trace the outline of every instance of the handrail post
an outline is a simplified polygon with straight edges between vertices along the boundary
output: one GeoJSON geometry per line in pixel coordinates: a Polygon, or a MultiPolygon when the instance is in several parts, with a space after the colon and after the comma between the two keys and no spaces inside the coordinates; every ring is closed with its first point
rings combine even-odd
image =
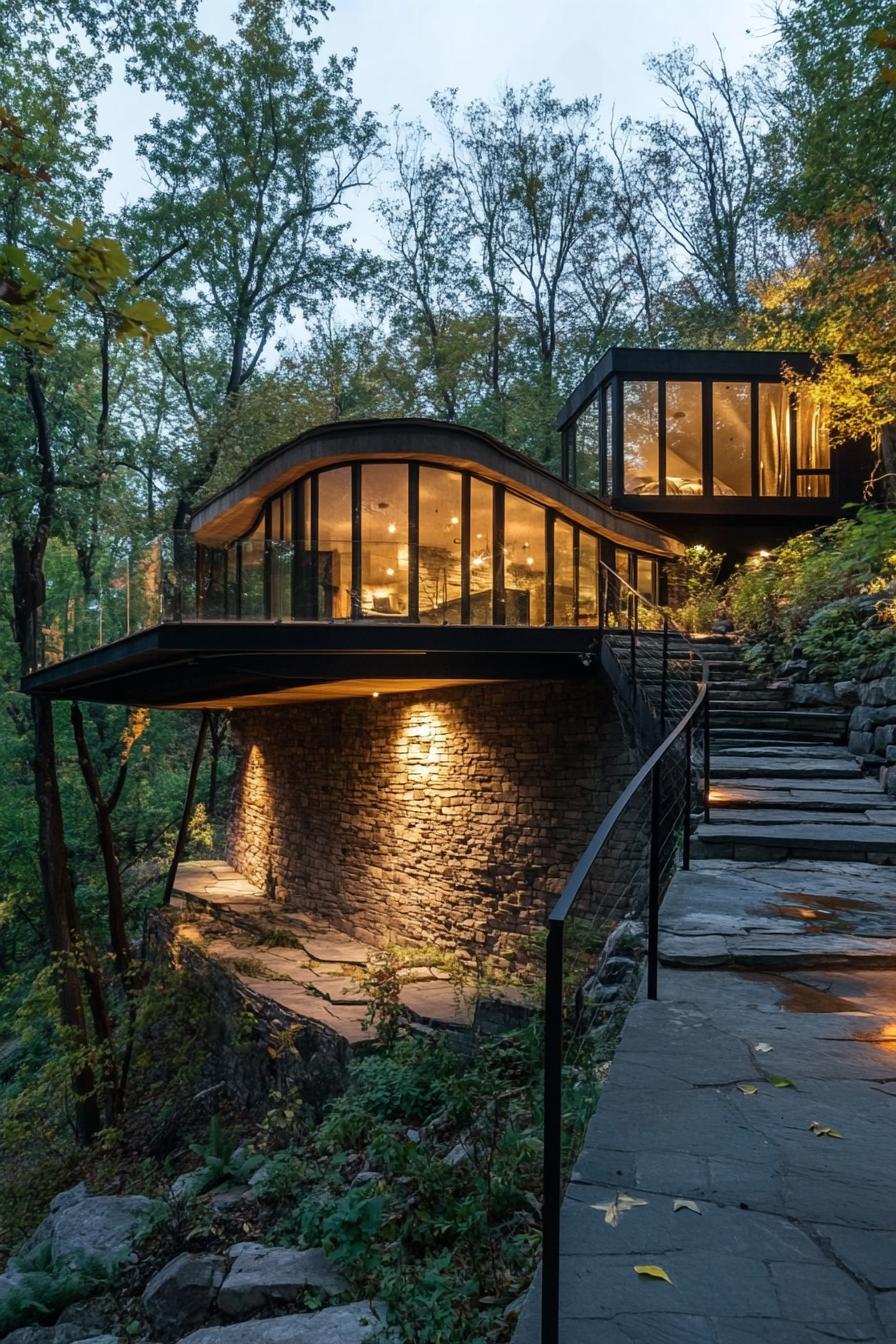
{"type": "Polygon", "coordinates": [[[560,1224],[562,1169],[562,1080],[564,923],[559,921],[549,921],[546,948],[544,1011],[544,1128],[542,1228],[541,1339],[541,1344],[559,1344],[559,1322],[560,1224]]]}
{"type": "Polygon", "coordinates": [[[628,615],[628,620],[630,643],[630,661],[631,679],[634,687],[637,681],[636,643],[637,631],[637,607],[629,596],[626,603],[628,615]]]}
{"type": "Polygon", "coordinates": [[[669,627],[668,616],[664,615],[663,622],[661,677],[660,716],[661,736],[665,736],[668,666],[668,641],[669,627]]]}
{"type": "Polygon", "coordinates": [[[710,819],[710,761],[711,753],[710,730],[710,689],[707,681],[703,709],[703,807],[704,821],[708,823],[710,819]]]}
{"type": "Polygon", "coordinates": [[[169,905],[180,860],[183,851],[190,820],[201,758],[207,732],[209,719],[209,711],[204,709],[199,727],[180,826],[166,881],[162,903],[165,907],[169,905]]]}
{"type": "Polygon", "coordinates": [[[685,739],[685,793],[682,850],[682,868],[687,872],[690,868],[690,839],[692,796],[692,725],[690,720],[686,726],[685,739]]]}
{"type": "Polygon", "coordinates": [[[606,591],[607,581],[607,572],[605,566],[601,565],[599,569],[598,580],[598,627],[603,630],[606,620],[606,616],[607,596],[606,591]]]}
{"type": "Polygon", "coordinates": [[[659,909],[660,867],[660,839],[659,835],[660,813],[660,773],[662,762],[658,761],[651,774],[650,835],[648,884],[648,950],[647,995],[649,1000],[657,1000],[659,909]]]}

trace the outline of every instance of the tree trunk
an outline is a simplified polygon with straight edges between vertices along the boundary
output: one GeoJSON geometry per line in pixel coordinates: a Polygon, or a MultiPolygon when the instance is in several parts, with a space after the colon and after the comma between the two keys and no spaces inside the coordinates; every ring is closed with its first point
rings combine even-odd
{"type": "Polygon", "coordinates": [[[88,747],[80,705],[74,700],[71,705],[71,718],[81,771],[93,805],[99,845],[106,879],[109,933],[116,969],[127,992],[127,975],[130,967],[130,949],[127,934],[122,882],[111,822],[111,810],[103,796],[101,786],[88,747]]]}
{"type": "Polygon", "coordinates": [[[94,1075],[88,1060],[89,1039],[76,960],[71,914],[76,907],[65,847],[61,805],[55,763],[54,732],[51,701],[36,695],[31,700],[31,712],[34,729],[34,777],[39,826],[39,851],[46,920],[51,947],[57,958],[56,969],[63,1026],[71,1034],[78,1060],[74,1067],[72,1080],[75,1108],[75,1130],[79,1143],[88,1144],[102,1127],[94,1075]]]}

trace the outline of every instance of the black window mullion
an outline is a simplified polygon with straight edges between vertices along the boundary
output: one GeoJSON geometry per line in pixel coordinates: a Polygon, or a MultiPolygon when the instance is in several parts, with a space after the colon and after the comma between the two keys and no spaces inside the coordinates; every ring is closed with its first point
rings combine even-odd
{"type": "Polygon", "coordinates": [[[580,614],[580,595],[579,572],[580,548],[580,529],[577,525],[573,527],[573,552],[572,556],[573,572],[573,620],[575,625],[579,626],[580,614]]]}
{"type": "Polygon", "coordinates": [[[309,596],[308,611],[311,619],[319,619],[321,615],[320,606],[320,551],[319,528],[319,473],[315,473],[310,480],[311,495],[310,500],[310,525],[311,529],[310,548],[310,562],[308,568],[309,580],[311,591],[309,596]]]}
{"type": "Polygon", "coordinates": [[[419,462],[410,462],[408,468],[408,620],[415,622],[419,621],[419,462]]]}
{"type": "Polygon", "coordinates": [[[494,488],[493,507],[493,624],[503,626],[506,622],[506,600],[504,538],[504,510],[505,492],[503,486],[495,484],[494,488]]]}
{"type": "Polygon", "coordinates": [[[268,501],[264,510],[264,533],[262,562],[263,598],[263,611],[265,619],[271,619],[272,613],[272,518],[274,501],[268,501]]]}
{"type": "Polygon", "coordinates": [[[613,378],[611,395],[612,415],[612,443],[610,444],[612,461],[612,480],[608,481],[609,489],[608,493],[611,498],[622,495],[624,484],[624,435],[623,412],[623,383],[621,377],[617,376],[613,378]]]}
{"type": "Polygon", "coordinates": [[[556,516],[552,510],[545,509],[545,558],[546,562],[545,579],[545,626],[554,625],[554,537],[556,516]]]}
{"type": "Polygon", "coordinates": [[[758,381],[752,380],[750,386],[750,411],[751,415],[750,430],[751,476],[751,495],[755,498],[759,496],[760,488],[759,437],[759,386],[758,381]]]}
{"type": "Polygon", "coordinates": [[[361,590],[362,568],[361,537],[361,464],[353,463],[351,467],[352,557],[350,608],[351,620],[358,620],[361,616],[361,590]]]}
{"type": "Polygon", "coordinates": [[[304,524],[303,491],[306,483],[302,479],[292,487],[290,494],[290,505],[292,513],[291,534],[291,608],[293,619],[298,619],[304,615],[303,586],[304,543],[304,524]]]}
{"type": "Polygon", "coordinates": [[[704,496],[712,496],[714,492],[713,487],[713,438],[712,381],[705,378],[702,382],[702,440],[703,490],[704,496]]]}
{"type": "Polygon", "coordinates": [[[470,575],[471,553],[471,478],[468,472],[462,473],[461,492],[461,624],[470,625],[470,575]]]}

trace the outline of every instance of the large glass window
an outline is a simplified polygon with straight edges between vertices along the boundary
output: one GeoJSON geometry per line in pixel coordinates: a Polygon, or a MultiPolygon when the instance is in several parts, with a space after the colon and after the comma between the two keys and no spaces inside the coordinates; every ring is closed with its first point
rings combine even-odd
{"type": "Polygon", "coordinates": [[[288,619],[292,614],[292,491],[272,499],[270,506],[271,514],[269,552],[270,592],[270,615],[272,619],[288,619]]]}
{"type": "Polygon", "coordinates": [[[758,390],[759,437],[759,493],[763,496],[777,497],[790,495],[791,442],[790,425],[790,395],[787,386],[780,383],[760,383],[758,390]]]}
{"type": "Polygon", "coordinates": [[[824,408],[806,393],[799,397],[797,412],[797,496],[807,498],[824,498],[830,496],[830,441],[828,421],[824,408]],[[801,475],[802,471],[822,474],[801,475]]]}
{"type": "Polygon", "coordinates": [[[599,426],[599,403],[594,399],[581,413],[576,422],[575,432],[576,472],[576,485],[581,489],[597,492],[600,488],[600,449],[599,426]]]}
{"type": "Polygon", "coordinates": [[[507,492],[505,496],[504,553],[506,624],[520,626],[545,624],[545,609],[546,556],[545,551],[545,510],[538,505],[507,492]]]}
{"type": "Polygon", "coordinates": [[[364,464],[361,469],[361,608],[363,615],[407,617],[409,588],[408,469],[405,464],[364,464]]]}
{"type": "Polygon", "coordinates": [[[601,482],[601,493],[605,496],[612,496],[615,490],[614,473],[614,421],[612,383],[606,386],[604,390],[604,425],[605,459],[603,478],[601,482]]]}
{"type": "Polygon", "coordinates": [[[576,624],[574,530],[572,526],[558,519],[554,522],[553,535],[554,574],[553,585],[553,624],[567,626],[576,624]]]}
{"type": "Polygon", "coordinates": [[[713,382],[712,389],[713,458],[713,494],[727,496],[749,496],[752,492],[751,454],[751,391],[749,382],[713,382]]]}
{"type": "Polygon", "coordinates": [[[578,554],[577,623],[584,625],[598,624],[598,561],[599,555],[597,538],[592,534],[579,531],[578,538],[578,554]]]}
{"type": "Polygon", "coordinates": [[[613,567],[615,574],[618,578],[609,578],[608,609],[622,623],[628,623],[632,609],[633,597],[631,591],[631,569],[632,553],[625,549],[617,547],[615,551],[615,561],[613,567]]]}
{"type": "Polygon", "coordinates": [[[666,494],[671,495],[699,495],[703,493],[702,426],[702,383],[694,381],[667,381],[666,386],[666,494]]]}
{"type": "Polygon", "coordinates": [[[636,587],[640,596],[651,603],[656,603],[656,565],[655,561],[639,555],[636,559],[636,587]]]}
{"type": "Polygon", "coordinates": [[[470,620],[471,624],[490,624],[493,618],[494,575],[493,552],[493,487],[473,476],[470,482],[470,554],[469,558],[470,620]]]}
{"type": "Polygon", "coordinates": [[[262,620],[266,618],[265,599],[265,519],[264,512],[255,529],[240,545],[240,619],[253,619],[262,620]]]}
{"type": "Polygon", "coordinates": [[[624,450],[624,494],[659,494],[659,431],[658,386],[657,382],[637,381],[625,381],[624,386],[623,442],[624,450]]]}
{"type": "Polygon", "coordinates": [[[423,623],[455,624],[461,621],[462,574],[461,555],[461,478],[460,473],[420,466],[419,475],[419,618],[423,623]]]}
{"type": "Polygon", "coordinates": [[[352,536],[351,467],[339,467],[321,472],[318,477],[318,541],[316,557],[317,591],[316,616],[326,619],[349,619],[352,614],[352,536]]]}

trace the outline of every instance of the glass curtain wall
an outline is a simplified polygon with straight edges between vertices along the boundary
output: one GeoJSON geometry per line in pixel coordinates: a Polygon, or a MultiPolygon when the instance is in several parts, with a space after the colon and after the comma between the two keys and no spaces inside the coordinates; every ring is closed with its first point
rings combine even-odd
{"type": "MultiPolygon", "coordinates": [[[[622,385],[623,494],[637,496],[723,496],[781,498],[830,497],[831,447],[826,410],[807,395],[800,397],[793,412],[794,399],[787,385],[774,380],[624,379],[622,385]],[[711,472],[704,464],[704,402],[708,398],[711,472]]],[[[606,438],[605,454],[610,476],[614,446],[612,381],[601,390],[606,438]]]]}
{"type": "MultiPolygon", "coordinates": [[[[421,464],[373,462],[319,469],[268,502],[252,532],[223,551],[200,547],[199,573],[203,587],[202,614],[208,618],[329,620],[372,619],[418,620],[426,624],[595,625],[599,617],[599,537],[532,500],[466,472],[421,464]]],[[[629,551],[616,552],[630,577],[629,551]]]]}

